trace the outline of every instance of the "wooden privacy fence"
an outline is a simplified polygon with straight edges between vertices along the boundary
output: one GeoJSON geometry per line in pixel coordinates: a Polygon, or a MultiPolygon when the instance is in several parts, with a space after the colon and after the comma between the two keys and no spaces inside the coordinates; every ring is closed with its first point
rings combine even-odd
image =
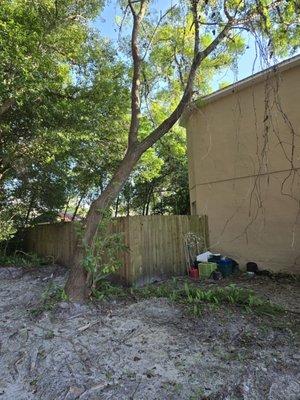
{"type": "MultiPolygon", "coordinates": [[[[208,247],[208,225],[206,216],[160,216],[133,216],[116,218],[112,228],[116,232],[122,232],[124,236],[124,241],[129,251],[120,255],[123,266],[118,272],[116,278],[127,285],[141,285],[172,276],[183,275],[186,270],[183,240],[184,234],[191,232],[204,238],[205,247],[208,247]]],[[[24,243],[26,251],[36,253],[41,256],[51,256],[57,263],[67,266],[72,265],[72,258],[76,242],[76,233],[74,223],[69,222],[50,224],[42,224],[27,230],[24,243]]]]}

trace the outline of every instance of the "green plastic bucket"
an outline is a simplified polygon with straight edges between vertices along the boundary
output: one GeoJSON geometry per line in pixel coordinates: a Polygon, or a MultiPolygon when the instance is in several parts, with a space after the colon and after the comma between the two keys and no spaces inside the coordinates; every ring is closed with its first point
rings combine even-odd
{"type": "Polygon", "coordinates": [[[199,274],[200,278],[209,278],[211,275],[213,271],[217,270],[218,267],[216,263],[204,262],[202,262],[198,264],[199,274]]]}

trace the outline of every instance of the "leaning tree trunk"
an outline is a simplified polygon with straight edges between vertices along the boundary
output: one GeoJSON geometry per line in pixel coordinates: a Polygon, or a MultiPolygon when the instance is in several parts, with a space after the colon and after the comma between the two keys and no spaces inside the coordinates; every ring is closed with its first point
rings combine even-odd
{"type": "Polygon", "coordinates": [[[139,159],[141,154],[141,150],[136,149],[127,152],[110,183],[102,193],[92,204],[86,217],[84,235],[78,242],[74,253],[72,266],[66,283],[65,290],[71,301],[83,301],[89,297],[91,289],[88,285],[87,280],[87,272],[82,266],[85,255],[84,247],[92,245],[100,221],[104,211],[111,206],[119,192],[120,192],[128,178],[132,170],[139,159]]]}
{"type": "Polygon", "coordinates": [[[140,143],[138,140],[140,109],[140,76],[142,59],[139,53],[138,44],[138,35],[141,27],[141,23],[147,9],[148,1],[144,0],[137,2],[129,0],[127,5],[130,7],[133,17],[133,25],[131,45],[133,61],[133,71],[131,97],[131,121],[128,138],[128,149],[125,156],[111,181],[99,197],[92,203],[87,216],[82,243],[78,243],[75,253],[72,268],[65,289],[71,300],[76,301],[80,301],[85,299],[89,296],[90,290],[87,284],[87,271],[83,269],[84,251],[84,247],[93,245],[93,240],[103,213],[115,200],[141,155],[167,133],[179,119],[192,97],[193,91],[193,86],[197,70],[204,59],[213,52],[218,45],[226,36],[234,20],[230,17],[220,33],[215,38],[202,52],[200,48],[199,21],[197,10],[198,1],[191,1],[195,32],[194,55],[188,76],[186,85],[182,97],[174,111],[144,139],[140,143]],[[135,3],[140,5],[138,13],[135,8],[135,3]]]}

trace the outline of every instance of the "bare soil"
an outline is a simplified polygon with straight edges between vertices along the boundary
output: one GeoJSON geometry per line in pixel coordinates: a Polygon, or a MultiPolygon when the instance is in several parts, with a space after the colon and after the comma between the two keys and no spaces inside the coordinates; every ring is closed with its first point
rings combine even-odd
{"type": "MultiPolygon", "coordinates": [[[[83,305],[60,302],[53,310],[45,311],[37,317],[32,315],[32,311],[39,305],[42,294],[51,282],[60,285],[64,284],[66,271],[57,267],[47,267],[27,272],[17,268],[0,268],[0,400],[59,400],[138,399],[142,400],[187,399],[233,400],[237,399],[258,400],[295,400],[300,398],[299,369],[300,354],[297,345],[297,324],[299,320],[299,284],[290,280],[272,280],[268,278],[235,278],[235,284],[249,288],[282,306],[287,310],[281,317],[258,316],[235,306],[221,306],[216,309],[207,306],[200,317],[192,317],[187,308],[164,299],[135,300],[131,298],[120,300],[103,301],[83,305]]],[[[217,285],[225,285],[231,281],[220,281],[217,285]]],[[[200,285],[211,286],[216,285],[207,282],[200,285]]]]}

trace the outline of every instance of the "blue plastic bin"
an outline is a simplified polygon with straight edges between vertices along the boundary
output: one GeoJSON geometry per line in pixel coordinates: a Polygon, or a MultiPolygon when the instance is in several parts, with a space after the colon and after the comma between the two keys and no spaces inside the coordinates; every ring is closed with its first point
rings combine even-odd
{"type": "Polygon", "coordinates": [[[233,268],[232,261],[229,259],[225,258],[221,258],[217,263],[218,265],[218,269],[221,273],[223,277],[227,277],[233,273],[233,268]]]}

